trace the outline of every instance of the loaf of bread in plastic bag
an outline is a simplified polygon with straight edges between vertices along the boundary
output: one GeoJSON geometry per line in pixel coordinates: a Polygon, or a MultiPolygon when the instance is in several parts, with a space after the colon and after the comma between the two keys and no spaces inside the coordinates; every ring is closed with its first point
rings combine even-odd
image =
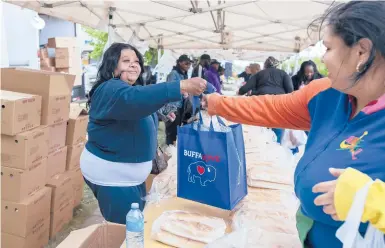
{"type": "Polygon", "coordinates": [[[192,213],[184,211],[169,211],[164,213],[153,223],[152,230],[152,238],[165,244],[174,246],[175,247],[188,247],[186,244],[190,243],[191,245],[206,244],[211,242],[225,235],[227,225],[223,219],[206,216],[196,213],[192,213]]]}
{"type": "Polygon", "coordinates": [[[298,235],[294,235],[279,233],[269,232],[258,228],[248,229],[244,228],[233,232],[207,245],[205,248],[302,248],[298,235]]]}

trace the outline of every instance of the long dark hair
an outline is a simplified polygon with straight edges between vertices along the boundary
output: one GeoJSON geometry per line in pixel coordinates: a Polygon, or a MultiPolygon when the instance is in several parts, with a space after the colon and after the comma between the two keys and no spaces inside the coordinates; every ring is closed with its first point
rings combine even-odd
{"type": "Polygon", "coordinates": [[[385,59],[385,1],[349,1],[351,2],[339,4],[333,7],[326,12],[323,17],[317,19],[312,23],[315,24],[319,23],[320,31],[324,23],[331,26],[334,34],[339,36],[348,47],[353,47],[360,39],[367,38],[373,43],[369,58],[362,66],[359,71],[352,76],[353,83],[356,83],[363,77],[373,64],[377,53],[385,59]]]}
{"type": "Polygon", "coordinates": [[[88,96],[88,100],[87,105],[90,106],[92,97],[95,91],[102,83],[106,82],[114,77],[116,78],[120,78],[120,75],[114,75],[114,71],[117,67],[121,54],[122,50],[128,49],[133,50],[138,58],[141,69],[141,71],[136,83],[134,84],[139,84],[143,85],[142,75],[144,71],[144,61],[142,56],[140,52],[134,47],[128,44],[122,43],[113,43],[106,51],[103,56],[102,62],[98,70],[96,82],[90,91],[88,96]]]}
{"type": "Polygon", "coordinates": [[[305,68],[309,66],[312,66],[314,69],[314,74],[313,79],[317,79],[323,76],[319,73],[319,72],[316,64],[311,60],[307,61],[304,61],[301,65],[300,69],[296,74],[299,80],[304,81],[308,81],[305,75],[305,68]]]}

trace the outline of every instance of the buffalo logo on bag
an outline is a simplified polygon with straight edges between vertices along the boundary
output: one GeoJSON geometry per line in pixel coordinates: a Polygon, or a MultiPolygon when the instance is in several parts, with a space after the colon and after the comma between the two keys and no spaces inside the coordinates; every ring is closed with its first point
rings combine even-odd
{"type": "Polygon", "coordinates": [[[206,165],[204,162],[200,161],[196,162],[189,165],[187,170],[188,174],[188,182],[193,183],[195,183],[196,179],[199,179],[201,186],[206,186],[206,185],[209,181],[210,183],[215,181],[216,177],[216,170],[213,166],[209,165],[206,165]]]}
{"type": "Polygon", "coordinates": [[[177,196],[189,200],[228,210],[232,210],[247,194],[245,154],[242,126],[238,124],[226,126],[220,118],[215,118],[219,121],[213,124],[211,119],[209,126],[205,126],[200,115],[200,119],[195,123],[178,127],[177,158],[177,196]]]}

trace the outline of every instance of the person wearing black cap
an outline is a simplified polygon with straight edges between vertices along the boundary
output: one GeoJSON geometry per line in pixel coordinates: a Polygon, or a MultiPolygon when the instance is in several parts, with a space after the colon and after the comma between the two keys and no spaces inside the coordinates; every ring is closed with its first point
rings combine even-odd
{"type": "MultiPolygon", "coordinates": [[[[175,145],[177,137],[177,126],[180,126],[182,121],[181,118],[183,114],[184,105],[184,101],[189,95],[185,95],[181,100],[177,102],[170,103],[167,105],[174,105],[174,108],[168,108],[171,106],[164,106],[160,111],[163,109],[178,109],[174,114],[175,116],[175,120],[170,120],[165,123],[166,129],[166,145],[175,145]]],[[[188,79],[187,73],[191,66],[192,60],[186,55],[181,55],[176,62],[176,67],[175,65],[167,78],[167,82],[171,82],[183,80],[188,79]]],[[[171,113],[165,113],[168,115],[171,113]]]]}
{"type": "Polygon", "coordinates": [[[218,71],[220,64],[217,60],[213,59],[209,68],[205,73],[205,79],[211,84],[215,87],[217,93],[221,94],[221,88],[220,77],[218,71]]]}
{"type": "Polygon", "coordinates": [[[206,79],[204,75],[205,75],[205,71],[209,69],[210,64],[211,60],[211,57],[207,54],[203,54],[200,58],[199,64],[194,68],[192,75],[192,77],[200,77],[206,79]]]}

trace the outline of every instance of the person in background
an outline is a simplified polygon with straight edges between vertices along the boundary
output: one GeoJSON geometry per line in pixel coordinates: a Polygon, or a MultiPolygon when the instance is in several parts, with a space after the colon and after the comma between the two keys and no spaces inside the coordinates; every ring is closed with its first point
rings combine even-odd
{"type": "MultiPolygon", "coordinates": [[[[166,141],[166,145],[175,145],[177,137],[177,127],[182,124],[181,118],[183,114],[184,107],[183,105],[184,101],[189,97],[186,93],[179,101],[173,103],[169,103],[169,105],[175,105],[176,110],[174,120],[167,121],[165,124],[166,141]]],[[[183,80],[188,79],[187,73],[191,66],[192,61],[190,59],[187,55],[181,55],[176,62],[176,67],[175,65],[167,78],[167,82],[171,82],[183,80]]]]}
{"type": "MultiPolygon", "coordinates": [[[[243,95],[251,90],[253,95],[275,95],[291,93],[293,89],[292,81],[286,72],[277,68],[279,61],[272,57],[266,59],[264,65],[264,69],[257,73],[251,76],[248,82],[243,86],[239,90],[238,94],[243,95]]],[[[257,66],[254,67],[257,68],[257,66]]]]}
{"type": "Polygon", "coordinates": [[[302,130],[310,130],[304,154],[296,167],[294,178],[295,192],[301,206],[297,213],[297,229],[304,247],[321,248],[343,248],[342,244],[336,237],[336,232],[346,219],[356,192],[372,179],[377,181],[370,187],[369,195],[366,199],[364,213],[359,230],[361,234],[366,233],[368,221],[383,232],[385,226],[384,217],[384,183],[385,179],[384,158],[381,154],[385,154],[385,32],[385,1],[351,1],[338,4],[327,11],[318,23],[327,25],[319,28],[324,31],[323,42],[327,49],[323,59],[329,73],[327,78],[319,79],[290,94],[246,97],[224,97],[213,94],[203,101],[208,107],[209,114],[221,116],[232,122],[261,126],[302,130]],[[335,183],[334,181],[338,173],[333,169],[346,170],[335,183]]]}
{"type": "Polygon", "coordinates": [[[205,72],[209,69],[211,60],[211,57],[207,54],[203,54],[200,58],[199,64],[194,68],[192,75],[192,77],[200,77],[207,80],[205,77],[205,72]]]}
{"type": "Polygon", "coordinates": [[[261,68],[259,64],[257,63],[252,63],[254,64],[250,64],[249,69],[250,67],[250,77],[256,74],[261,71],[261,68]]]}
{"type": "Polygon", "coordinates": [[[224,74],[225,76],[225,68],[220,65],[218,69],[218,73],[220,78],[220,84],[223,89],[223,80],[225,79],[224,74]]]}
{"type": "Polygon", "coordinates": [[[318,79],[323,78],[323,75],[319,73],[316,64],[311,60],[302,63],[300,69],[297,73],[297,74],[292,77],[293,86],[294,90],[298,90],[308,84],[312,81],[318,79]]]}
{"type": "MultiPolygon", "coordinates": [[[[258,73],[252,76],[247,84],[241,87],[238,92],[239,95],[243,95],[251,91],[251,95],[257,96],[260,95],[276,95],[285,94],[293,92],[293,87],[291,79],[286,72],[277,68],[279,61],[273,57],[268,57],[264,64],[264,69],[258,73]]],[[[282,139],[284,130],[283,129],[273,128],[273,130],[277,137],[277,142],[280,143],[282,139]]]]}
{"type": "MultiPolygon", "coordinates": [[[[250,64],[249,68],[250,74],[251,77],[255,75],[256,74],[261,71],[260,65],[257,63],[253,63],[255,64],[250,64]]],[[[246,82],[242,87],[242,92],[246,89],[250,88],[250,90],[246,93],[245,94],[249,96],[252,95],[252,89],[254,82],[249,80],[249,82],[246,82]]],[[[236,94],[239,94],[239,90],[238,93],[236,94]]]]}
{"type": "Polygon", "coordinates": [[[211,84],[215,87],[217,93],[221,94],[221,88],[220,79],[218,71],[220,64],[217,60],[213,59],[209,68],[210,69],[205,72],[205,79],[211,84]]]}
{"type": "Polygon", "coordinates": [[[241,72],[243,73],[238,74],[238,78],[244,78],[244,81],[247,82],[248,82],[249,79],[251,75],[250,67],[248,65],[245,69],[245,71],[241,72]]]}
{"type": "Polygon", "coordinates": [[[179,101],[184,93],[200,95],[206,87],[206,81],[200,78],[184,80],[177,80],[173,82],[142,86],[138,84],[144,71],[143,58],[137,49],[126,43],[114,43],[104,53],[102,62],[98,71],[96,83],[91,90],[88,104],[89,108],[88,140],[81,156],[80,167],[86,183],[90,188],[98,201],[102,215],[108,221],[116,223],[125,224],[126,220],[126,215],[130,209],[131,203],[139,203],[141,211],[144,207],[146,192],[145,181],[152,169],[152,162],[156,155],[157,141],[157,119],[154,113],[164,105],[171,102],[179,101]]]}

